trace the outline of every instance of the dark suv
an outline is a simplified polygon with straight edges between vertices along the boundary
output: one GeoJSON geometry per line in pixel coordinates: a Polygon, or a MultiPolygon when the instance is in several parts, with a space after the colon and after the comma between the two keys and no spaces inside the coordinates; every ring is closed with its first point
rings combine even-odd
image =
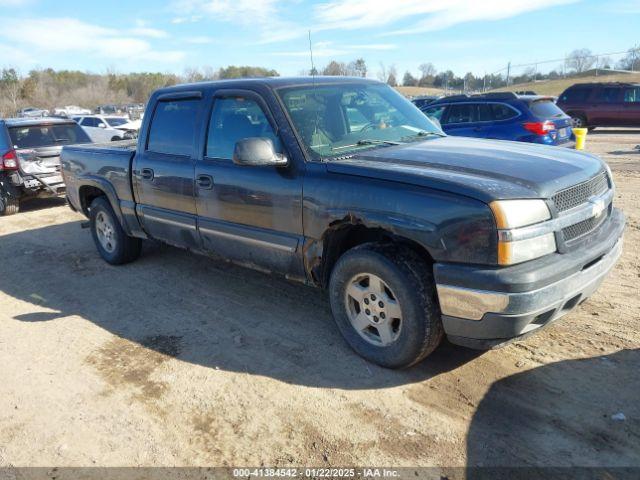
{"type": "Polygon", "coordinates": [[[41,196],[53,196],[65,194],[65,187],[60,170],[60,151],[64,145],[92,142],[79,125],[69,119],[51,118],[0,119],[0,216],[18,213],[20,203],[23,199],[41,196]]]}
{"type": "Polygon", "coordinates": [[[571,119],[555,105],[553,97],[534,95],[519,95],[509,92],[496,92],[479,95],[459,95],[441,98],[427,105],[422,110],[428,117],[438,120],[443,129],[448,135],[506,140],[552,145],[573,146],[571,119]]]}
{"type": "Polygon", "coordinates": [[[585,127],[594,128],[600,126],[625,127],[640,127],[640,83],[589,83],[587,84],[576,84],[570,87],[561,94],[557,102],[559,107],[572,117],[575,127],[585,127]]]}

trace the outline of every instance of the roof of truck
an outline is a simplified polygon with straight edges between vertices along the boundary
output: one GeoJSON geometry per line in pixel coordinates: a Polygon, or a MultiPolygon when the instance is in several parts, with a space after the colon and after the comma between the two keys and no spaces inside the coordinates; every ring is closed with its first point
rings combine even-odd
{"type": "Polygon", "coordinates": [[[304,76],[302,77],[275,77],[253,78],[231,79],[182,84],[161,88],[158,92],[168,92],[192,89],[196,87],[200,88],[214,86],[228,86],[234,88],[240,88],[258,85],[265,85],[274,88],[279,88],[293,86],[300,86],[330,84],[358,83],[381,84],[379,81],[360,77],[330,76],[304,76]]]}

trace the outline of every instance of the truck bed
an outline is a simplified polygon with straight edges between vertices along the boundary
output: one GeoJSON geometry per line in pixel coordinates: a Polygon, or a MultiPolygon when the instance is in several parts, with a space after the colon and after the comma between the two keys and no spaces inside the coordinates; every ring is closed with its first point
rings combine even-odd
{"type": "Polygon", "coordinates": [[[130,140],[125,140],[100,143],[89,143],[65,146],[64,150],[68,151],[70,150],[88,152],[98,151],[103,152],[109,152],[114,151],[118,152],[125,151],[135,151],[137,144],[137,139],[128,139],[130,140]]]}
{"type": "Polygon", "coordinates": [[[61,163],[70,203],[77,208],[82,206],[79,197],[79,189],[81,185],[94,185],[100,189],[101,183],[109,183],[115,197],[120,203],[124,202],[133,203],[133,195],[131,187],[131,165],[136,149],[136,140],[124,140],[124,141],[95,144],[87,144],[68,146],[63,147],[61,154],[61,163]]]}

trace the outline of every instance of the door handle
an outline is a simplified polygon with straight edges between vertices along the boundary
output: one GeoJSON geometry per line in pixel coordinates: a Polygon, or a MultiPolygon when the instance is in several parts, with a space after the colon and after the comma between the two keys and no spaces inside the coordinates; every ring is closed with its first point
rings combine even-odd
{"type": "Polygon", "coordinates": [[[196,179],[196,182],[199,188],[204,189],[212,189],[213,185],[213,178],[209,175],[198,175],[196,179]]]}
{"type": "Polygon", "coordinates": [[[144,168],[142,169],[141,170],[141,178],[145,180],[153,180],[154,176],[154,172],[153,169],[148,168],[144,168]]]}

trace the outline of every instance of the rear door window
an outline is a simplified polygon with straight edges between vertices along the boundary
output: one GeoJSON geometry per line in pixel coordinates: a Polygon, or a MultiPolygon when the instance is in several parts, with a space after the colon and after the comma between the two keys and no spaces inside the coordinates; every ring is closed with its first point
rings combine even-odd
{"type": "Polygon", "coordinates": [[[507,120],[518,116],[518,112],[511,108],[506,105],[498,103],[494,103],[496,104],[491,104],[492,116],[494,120],[498,121],[507,120]]]}
{"type": "Polygon", "coordinates": [[[491,104],[482,103],[477,105],[477,109],[478,121],[483,122],[493,121],[493,115],[492,111],[491,104]]]}
{"type": "Polygon", "coordinates": [[[193,150],[197,114],[200,100],[188,100],[162,101],[157,104],[151,123],[147,146],[147,150],[153,152],[172,155],[190,156],[193,150]]]}
{"type": "Polygon", "coordinates": [[[560,100],[567,103],[576,103],[585,102],[588,98],[592,90],[591,88],[570,88],[561,95],[560,100]]]}
{"type": "Polygon", "coordinates": [[[620,90],[619,88],[613,88],[607,87],[609,88],[603,88],[599,90],[596,96],[596,101],[602,103],[613,103],[618,101],[620,90]]]}
{"type": "Polygon", "coordinates": [[[446,124],[451,124],[470,123],[474,121],[474,104],[454,104],[449,106],[446,124]]]}
{"type": "Polygon", "coordinates": [[[624,102],[627,103],[636,103],[640,102],[640,87],[632,87],[634,88],[629,88],[625,89],[624,94],[624,102]]]}
{"type": "Polygon", "coordinates": [[[13,145],[18,148],[33,148],[84,143],[91,143],[90,139],[78,124],[74,123],[58,124],[40,125],[20,127],[13,127],[9,128],[9,132],[13,145]]]}
{"type": "Polygon", "coordinates": [[[250,98],[236,97],[232,98],[215,98],[210,120],[206,151],[206,157],[232,160],[235,145],[238,141],[246,138],[259,137],[272,139],[276,152],[280,153],[282,150],[280,142],[260,105],[254,100],[250,98]]]}
{"type": "Polygon", "coordinates": [[[565,115],[563,111],[551,100],[540,100],[534,101],[529,105],[531,110],[534,115],[540,118],[559,118],[565,115]]]}

